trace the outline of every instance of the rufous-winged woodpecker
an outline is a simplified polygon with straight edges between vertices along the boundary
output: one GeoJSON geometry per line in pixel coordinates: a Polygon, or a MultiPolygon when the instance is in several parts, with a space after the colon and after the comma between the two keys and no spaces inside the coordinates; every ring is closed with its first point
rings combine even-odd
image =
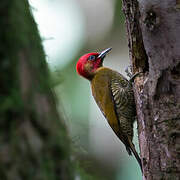
{"type": "Polygon", "coordinates": [[[139,164],[142,170],[141,160],[138,154],[135,149],[134,145],[132,141],[133,137],[133,124],[135,120],[136,112],[136,108],[135,104],[133,91],[132,87],[132,83],[126,79],[123,75],[115,71],[105,67],[103,67],[103,61],[106,55],[112,48],[108,48],[100,53],[89,53],[82,56],[78,61],[76,67],[78,74],[85,78],[89,80],[91,84],[92,92],[94,98],[96,102],[99,107],[113,130],[118,137],[124,144],[129,155],[133,152],[133,153],[139,164]]]}

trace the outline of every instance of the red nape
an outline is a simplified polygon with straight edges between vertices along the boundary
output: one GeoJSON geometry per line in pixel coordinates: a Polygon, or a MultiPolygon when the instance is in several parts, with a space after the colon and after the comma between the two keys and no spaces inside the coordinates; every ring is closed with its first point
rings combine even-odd
{"type": "Polygon", "coordinates": [[[82,75],[83,71],[82,66],[83,66],[81,62],[82,61],[78,61],[76,65],[76,70],[79,75],[82,75]]]}
{"type": "Polygon", "coordinates": [[[80,58],[76,65],[76,70],[79,75],[83,77],[88,78],[88,74],[84,69],[85,60],[80,58]]]}

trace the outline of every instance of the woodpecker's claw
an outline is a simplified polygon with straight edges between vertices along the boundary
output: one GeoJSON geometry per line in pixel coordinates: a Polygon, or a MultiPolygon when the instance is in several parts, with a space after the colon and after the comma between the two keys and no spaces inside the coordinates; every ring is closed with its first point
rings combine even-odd
{"type": "Polygon", "coordinates": [[[134,74],[132,74],[132,66],[130,65],[126,67],[125,70],[125,71],[127,75],[130,79],[129,78],[129,82],[133,83],[135,78],[140,74],[144,72],[138,72],[134,74]],[[130,68],[130,72],[129,70],[130,68]]]}
{"type": "Polygon", "coordinates": [[[132,71],[132,66],[130,65],[126,67],[125,70],[126,73],[129,78],[131,78],[133,76],[132,71]],[[130,69],[130,70],[129,71],[129,69],[130,69]]]}

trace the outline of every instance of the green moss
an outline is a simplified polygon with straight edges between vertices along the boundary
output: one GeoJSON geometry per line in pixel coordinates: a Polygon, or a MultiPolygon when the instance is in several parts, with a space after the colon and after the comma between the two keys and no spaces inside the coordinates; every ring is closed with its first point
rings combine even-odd
{"type": "Polygon", "coordinates": [[[0,70],[1,74],[0,79],[0,159],[0,177],[4,179],[23,179],[32,180],[41,179],[46,180],[61,179],[62,174],[66,174],[66,179],[73,179],[72,165],[70,159],[70,147],[69,140],[63,120],[57,113],[56,106],[56,101],[51,88],[51,79],[45,59],[45,55],[41,43],[41,39],[36,24],[34,20],[27,0],[2,0],[0,4],[0,60],[0,70]],[[28,75],[27,79],[29,78],[25,93],[22,90],[22,67],[20,67],[23,60],[25,64],[24,71],[28,71],[28,75]],[[7,155],[3,158],[2,154],[7,155]]]}

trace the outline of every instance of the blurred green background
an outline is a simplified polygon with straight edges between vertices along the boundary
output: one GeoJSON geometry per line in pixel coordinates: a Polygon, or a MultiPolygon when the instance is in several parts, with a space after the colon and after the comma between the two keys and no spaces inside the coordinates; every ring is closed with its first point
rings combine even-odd
{"type": "MultiPolygon", "coordinates": [[[[129,64],[128,51],[125,29],[124,17],[121,8],[121,1],[117,0],[29,0],[36,21],[42,38],[48,64],[52,73],[54,85],[59,101],[59,112],[64,115],[66,122],[72,141],[74,156],[73,158],[78,159],[79,166],[83,168],[85,172],[91,175],[91,179],[116,180],[137,180],[141,179],[141,174],[140,169],[134,157],[129,157],[124,146],[119,140],[110,128],[95,102],[91,94],[90,85],[88,81],[78,76],[76,72],[76,63],[79,57],[84,54],[90,52],[98,52],[109,47],[113,48],[104,61],[104,65],[116,70],[125,75],[124,70],[129,64]]],[[[136,125],[135,126],[134,142],[138,149],[136,125]]],[[[76,180],[82,179],[77,175],[76,180]]]]}

